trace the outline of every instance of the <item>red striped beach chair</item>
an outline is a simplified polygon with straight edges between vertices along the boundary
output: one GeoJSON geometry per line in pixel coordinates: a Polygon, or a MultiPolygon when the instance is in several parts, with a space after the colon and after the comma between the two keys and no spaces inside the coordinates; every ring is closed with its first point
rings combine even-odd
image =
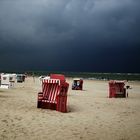
{"type": "Polygon", "coordinates": [[[50,78],[44,79],[46,78],[42,79],[42,92],[39,92],[38,95],[38,100],[37,107],[39,108],[50,109],[55,110],[61,112],[67,112],[67,93],[69,85],[66,81],[64,75],[52,74],[51,73],[50,78]]]}

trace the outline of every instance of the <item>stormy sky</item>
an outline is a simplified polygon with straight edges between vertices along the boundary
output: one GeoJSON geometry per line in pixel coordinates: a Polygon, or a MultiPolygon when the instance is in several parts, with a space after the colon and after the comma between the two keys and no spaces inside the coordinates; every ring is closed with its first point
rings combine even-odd
{"type": "Polygon", "coordinates": [[[102,72],[140,72],[140,4],[140,0],[0,0],[0,70],[31,70],[66,71],[102,72]]]}

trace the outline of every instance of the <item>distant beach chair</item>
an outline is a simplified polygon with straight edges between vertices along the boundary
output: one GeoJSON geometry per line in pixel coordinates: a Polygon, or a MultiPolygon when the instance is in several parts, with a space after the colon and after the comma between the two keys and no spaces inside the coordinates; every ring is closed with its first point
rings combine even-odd
{"type": "Polygon", "coordinates": [[[0,73],[0,88],[4,88],[7,89],[13,87],[14,87],[14,83],[16,82],[16,74],[6,74],[2,73],[1,75],[0,73]]]}
{"type": "Polygon", "coordinates": [[[51,78],[46,78],[42,79],[42,92],[39,92],[38,95],[37,108],[51,109],[54,110],[61,112],[67,112],[67,94],[69,85],[66,81],[64,75],[55,74],[51,74],[50,77],[51,78]]]}
{"type": "Polygon", "coordinates": [[[126,95],[125,81],[118,81],[112,80],[110,81],[109,82],[109,98],[114,98],[112,97],[117,98],[125,98],[129,95],[126,95]]]}
{"type": "Polygon", "coordinates": [[[82,90],[83,88],[83,80],[79,78],[74,78],[73,81],[72,86],[72,90],[82,90]]]}
{"type": "Polygon", "coordinates": [[[25,79],[26,75],[24,74],[17,74],[17,82],[20,83],[25,82],[25,79]]]}

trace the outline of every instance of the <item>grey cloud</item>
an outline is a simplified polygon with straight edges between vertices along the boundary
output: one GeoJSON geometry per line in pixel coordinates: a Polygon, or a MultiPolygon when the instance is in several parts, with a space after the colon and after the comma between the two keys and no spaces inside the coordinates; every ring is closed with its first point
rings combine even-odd
{"type": "MultiPolygon", "coordinates": [[[[136,53],[140,44],[140,32],[139,28],[140,20],[139,12],[140,2],[139,0],[58,0],[14,0],[1,0],[0,3],[0,58],[2,63],[2,59],[6,59],[7,54],[15,54],[15,62],[17,57],[23,61],[28,59],[37,61],[38,54],[43,54],[38,61],[41,65],[41,59],[46,59],[48,66],[50,61],[55,64],[54,68],[61,66],[60,67],[68,63],[64,59],[66,56],[70,66],[71,65],[76,66],[75,60],[77,56],[82,57],[83,65],[86,65],[89,70],[92,69],[89,62],[92,58],[94,60],[95,64],[99,62],[103,62],[103,60],[99,58],[101,54],[104,56],[106,61],[110,59],[110,56],[107,56],[107,53],[114,53],[114,49],[117,52],[126,50],[127,53],[130,54],[129,50],[133,48],[135,53],[136,53]],[[73,55],[73,58],[70,56],[73,55]],[[62,56],[61,58],[58,56],[62,56]]],[[[124,58],[122,53],[116,53],[120,55],[120,58],[124,58]]],[[[124,63],[129,61],[125,58],[124,63]]],[[[132,55],[126,55],[126,58],[129,56],[132,57],[132,55]]]]}
{"type": "Polygon", "coordinates": [[[129,32],[133,32],[137,23],[139,23],[139,15],[137,10],[140,5],[139,1],[130,0],[126,1],[110,0],[76,0],[78,1],[73,0],[67,1],[69,0],[60,0],[59,2],[55,0],[52,1],[48,0],[40,0],[42,1],[32,0],[28,1],[26,0],[22,1],[22,0],[16,1],[18,0],[11,1],[7,0],[6,2],[2,1],[0,13],[1,24],[0,28],[1,32],[1,37],[6,40],[14,40],[18,41],[23,40],[31,42],[39,43],[43,42],[48,44],[57,41],[70,40],[80,36],[82,32],[93,40],[101,40],[107,39],[113,36],[118,39],[121,37],[125,39],[130,38],[128,34],[129,32]],[[120,33],[124,33],[121,36],[120,33]]]}

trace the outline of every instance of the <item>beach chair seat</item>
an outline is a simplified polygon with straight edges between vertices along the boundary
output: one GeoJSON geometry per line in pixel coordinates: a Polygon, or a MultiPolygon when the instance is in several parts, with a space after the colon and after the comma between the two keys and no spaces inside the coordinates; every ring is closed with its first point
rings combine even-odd
{"type": "Polygon", "coordinates": [[[42,107],[41,108],[45,109],[49,109],[56,110],[56,102],[54,101],[42,100],[42,106],[41,104],[42,107]]]}

